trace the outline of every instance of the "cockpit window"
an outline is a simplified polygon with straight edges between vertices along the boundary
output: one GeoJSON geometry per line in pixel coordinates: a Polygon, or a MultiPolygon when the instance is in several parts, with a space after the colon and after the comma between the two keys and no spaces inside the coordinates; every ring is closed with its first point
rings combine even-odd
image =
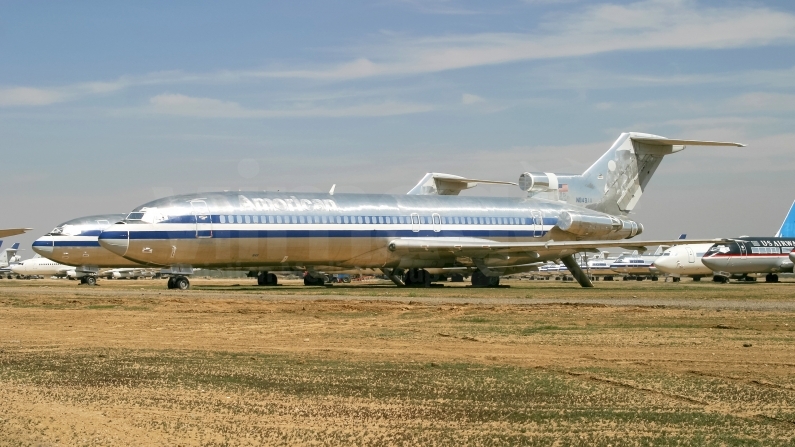
{"type": "Polygon", "coordinates": [[[144,212],[133,212],[128,215],[126,219],[127,221],[134,220],[142,220],[144,216],[144,212]]]}

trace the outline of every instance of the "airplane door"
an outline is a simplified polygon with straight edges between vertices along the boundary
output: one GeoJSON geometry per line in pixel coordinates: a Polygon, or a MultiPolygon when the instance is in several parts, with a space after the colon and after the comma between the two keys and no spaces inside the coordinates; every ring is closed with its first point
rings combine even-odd
{"type": "Polygon", "coordinates": [[[420,223],[419,216],[416,212],[411,214],[411,219],[412,231],[414,232],[418,232],[420,231],[419,227],[420,223]]]}
{"type": "Polygon", "coordinates": [[[205,201],[203,200],[195,200],[190,202],[196,225],[196,238],[208,238],[212,237],[212,219],[205,201]]]}
{"type": "Polygon", "coordinates": [[[533,233],[534,237],[539,237],[543,235],[543,216],[541,211],[535,210],[531,212],[533,227],[533,233]]]}
{"type": "Polygon", "coordinates": [[[738,245],[740,250],[740,259],[746,259],[746,247],[744,242],[737,242],[738,245]]]}
{"type": "Polygon", "coordinates": [[[694,263],[695,261],[695,254],[692,248],[693,247],[685,247],[687,251],[688,255],[688,262],[690,263],[694,263]]]}
{"type": "Polygon", "coordinates": [[[433,231],[436,232],[440,232],[441,230],[441,218],[439,214],[437,213],[433,213],[432,215],[432,219],[433,231]]]}

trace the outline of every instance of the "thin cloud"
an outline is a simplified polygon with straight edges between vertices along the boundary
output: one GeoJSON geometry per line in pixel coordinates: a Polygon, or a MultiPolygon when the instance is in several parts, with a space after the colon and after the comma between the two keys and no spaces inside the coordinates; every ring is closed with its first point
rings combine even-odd
{"type": "Polygon", "coordinates": [[[322,107],[312,106],[288,109],[256,109],[246,108],[235,102],[226,101],[215,99],[194,97],[178,94],[162,94],[150,98],[148,111],[155,113],[189,117],[206,118],[288,118],[311,117],[375,117],[400,115],[429,112],[434,109],[431,105],[388,101],[378,103],[362,104],[334,107],[322,107]]]}
{"type": "Polygon", "coordinates": [[[767,8],[753,7],[714,8],[698,7],[694,2],[681,0],[650,0],[626,5],[601,5],[589,7],[578,13],[558,16],[546,22],[535,33],[484,33],[469,35],[454,35],[408,39],[396,39],[371,51],[376,57],[363,57],[324,69],[264,71],[259,76],[322,79],[349,79],[391,75],[407,75],[532,60],[584,56],[616,51],[662,50],[671,49],[717,49],[751,47],[783,42],[790,43],[795,41],[795,15],[767,8]]]}

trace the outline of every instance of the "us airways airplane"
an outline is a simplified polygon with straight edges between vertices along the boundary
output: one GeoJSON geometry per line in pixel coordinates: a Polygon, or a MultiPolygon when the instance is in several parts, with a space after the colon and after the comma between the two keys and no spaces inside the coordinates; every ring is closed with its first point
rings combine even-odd
{"type": "Polygon", "coordinates": [[[765,282],[778,282],[778,273],[793,271],[793,260],[790,254],[795,246],[795,203],[794,201],[775,237],[742,237],[713,245],[706,252],[702,259],[704,265],[715,272],[715,280],[728,283],[729,277],[744,277],[751,273],[755,274],[766,273],[765,282]]]}
{"type": "Polygon", "coordinates": [[[625,216],[634,208],[663,157],[682,150],[685,145],[742,146],[736,143],[668,139],[650,134],[622,133],[609,150],[581,175],[558,175],[551,173],[523,173],[518,184],[529,196],[522,198],[496,198],[437,195],[294,194],[274,192],[225,192],[174,196],[150,202],[133,210],[124,220],[102,231],[98,243],[116,254],[145,265],[165,267],[172,278],[168,287],[187,288],[193,267],[259,270],[265,283],[273,282],[267,271],[303,267],[309,271],[331,271],[335,268],[380,268],[398,285],[428,285],[430,278],[427,268],[470,266],[478,268],[472,274],[473,286],[497,285],[503,268],[560,259],[584,288],[594,286],[572,256],[577,252],[615,246],[644,250],[648,245],[675,244],[675,240],[635,242],[629,240],[642,232],[643,226],[625,216]]]}
{"type": "Polygon", "coordinates": [[[103,248],[98,242],[98,238],[102,230],[113,224],[125,218],[126,214],[108,214],[102,215],[88,216],[70,220],[57,226],[50,232],[36,240],[32,245],[32,249],[41,256],[57,263],[67,265],[74,271],[75,277],[79,278],[82,284],[95,285],[97,277],[102,269],[117,268],[140,268],[140,265],[103,248]]]}

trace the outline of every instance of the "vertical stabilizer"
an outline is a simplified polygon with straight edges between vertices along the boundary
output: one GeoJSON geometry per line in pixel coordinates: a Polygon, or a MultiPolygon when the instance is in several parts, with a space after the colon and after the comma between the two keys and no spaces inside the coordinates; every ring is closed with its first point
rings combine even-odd
{"type": "Polygon", "coordinates": [[[603,155],[581,175],[569,175],[545,173],[524,173],[520,179],[520,187],[533,195],[551,200],[565,201],[571,204],[615,215],[626,215],[632,211],[638,202],[649,181],[664,157],[682,150],[687,146],[725,146],[744,147],[740,143],[694,140],[670,139],[655,135],[632,132],[627,132],[620,135],[607,152],[603,155]]]}
{"type": "Polygon", "coordinates": [[[795,237],[795,201],[794,201],[782,224],[775,237],[795,237]]]}

